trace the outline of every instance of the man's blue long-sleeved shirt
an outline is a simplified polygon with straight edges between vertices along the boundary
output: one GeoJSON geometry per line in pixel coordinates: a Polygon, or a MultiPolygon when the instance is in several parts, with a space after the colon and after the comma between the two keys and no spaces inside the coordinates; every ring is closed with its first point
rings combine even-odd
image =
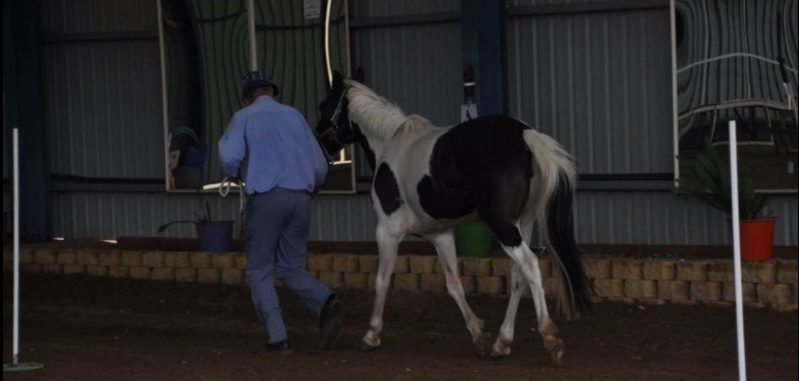
{"type": "Polygon", "coordinates": [[[267,95],[258,97],[251,105],[235,113],[219,143],[219,156],[222,170],[225,176],[242,178],[245,183],[245,190],[247,194],[264,193],[276,187],[293,190],[303,190],[311,193],[319,185],[323,184],[328,168],[328,164],[310,128],[304,118],[297,110],[277,102],[267,95]]]}

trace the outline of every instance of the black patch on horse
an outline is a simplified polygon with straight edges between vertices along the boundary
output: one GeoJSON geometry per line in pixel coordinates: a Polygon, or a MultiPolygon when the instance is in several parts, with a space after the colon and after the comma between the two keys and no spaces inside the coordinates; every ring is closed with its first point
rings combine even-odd
{"type": "MultiPolygon", "coordinates": [[[[461,191],[459,187],[443,187],[441,179],[434,180],[429,176],[424,176],[417,186],[417,191],[420,200],[420,204],[427,214],[436,219],[456,219],[469,214],[475,209],[471,193],[461,191]]],[[[450,172],[445,175],[454,182],[458,181],[456,173],[450,172]]]]}
{"type": "Polygon", "coordinates": [[[520,238],[513,223],[519,219],[529,191],[529,182],[532,175],[532,156],[523,139],[523,133],[529,126],[506,116],[484,116],[457,125],[439,138],[433,148],[430,160],[430,176],[425,176],[417,186],[421,206],[432,218],[459,218],[467,215],[476,209],[480,218],[490,225],[503,244],[517,245],[520,238]]]}
{"type": "Polygon", "coordinates": [[[399,188],[394,174],[390,167],[384,162],[380,164],[380,165],[374,177],[373,186],[376,194],[379,200],[383,210],[386,215],[390,215],[401,207],[402,201],[400,197],[399,188]]]}

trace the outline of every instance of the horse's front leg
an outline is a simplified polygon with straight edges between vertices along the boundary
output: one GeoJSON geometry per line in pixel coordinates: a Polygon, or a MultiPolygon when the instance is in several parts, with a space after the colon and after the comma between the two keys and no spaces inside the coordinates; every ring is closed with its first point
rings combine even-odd
{"type": "Polygon", "coordinates": [[[453,298],[461,311],[465,321],[467,329],[471,334],[476,353],[482,357],[487,357],[491,351],[491,346],[492,336],[482,331],[484,322],[475,315],[465,298],[465,294],[459,274],[458,270],[455,244],[452,229],[444,233],[428,236],[428,237],[434,245],[438,254],[439,260],[445,275],[447,289],[449,293],[453,298]]]}
{"type": "Polygon", "coordinates": [[[372,315],[370,321],[369,328],[362,341],[361,349],[365,351],[373,350],[379,347],[381,343],[380,336],[383,326],[383,315],[388,287],[395,267],[398,248],[399,243],[402,237],[392,233],[381,225],[379,225],[376,232],[376,237],[379,250],[379,264],[375,284],[375,298],[372,315]]]}

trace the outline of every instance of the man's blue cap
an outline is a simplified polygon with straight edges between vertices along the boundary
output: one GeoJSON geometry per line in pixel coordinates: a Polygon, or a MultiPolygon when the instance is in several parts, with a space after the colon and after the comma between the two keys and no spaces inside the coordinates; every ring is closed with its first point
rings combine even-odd
{"type": "Polygon", "coordinates": [[[242,99],[246,97],[246,96],[251,90],[263,87],[272,86],[274,89],[274,95],[277,96],[279,92],[278,86],[271,76],[262,71],[250,71],[243,77],[241,85],[242,89],[242,99]]]}

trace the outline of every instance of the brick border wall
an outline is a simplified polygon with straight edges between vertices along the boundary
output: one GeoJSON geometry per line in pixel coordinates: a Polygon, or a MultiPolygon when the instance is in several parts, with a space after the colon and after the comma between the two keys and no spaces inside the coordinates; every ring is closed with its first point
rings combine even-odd
{"type": "MultiPolygon", "coordinates": [[[[691,305],[699,303],[724,306],[734,303],[733,269],[732,260],[619,259],[589,255],[584,257],[587,274],[595,283],[599,295],[593,300],[630,303],[691,305]]],[[[185,282],[218,283],[243,286],[246,282],[244,271],[246,260],[244,253],[177,252],[38,248],[23,247],[20,254],[21,270],[25,272],[91,276],[185,282]]],[[[767,262],[745,262],[742,267],[743,297],[745,305],[758,308],[769,307],[784,311],[797,311],[797,261],[772,260],[767,262]]],[[[377,255],[333,254],[311,254],[307,256],[307,267],[312,275],[335,289],[373,289],[378,265],[377,255]]],[[[458,258],[462,283],[467,294],[507,295],[511,264],[509,258],[458,258]]],[[[391,285],[393,289],[408,291],[447,292],[445,279],[435,255],[399,255],[391,285]]],[[[556,284],[552,271],[552,263],[546,256],[539,259],[545,292],[549,298],[554,295],[556,284]]],[[[11,270],[13,254],[5,248],[3,255],[3,270],[11,270]]]]}

